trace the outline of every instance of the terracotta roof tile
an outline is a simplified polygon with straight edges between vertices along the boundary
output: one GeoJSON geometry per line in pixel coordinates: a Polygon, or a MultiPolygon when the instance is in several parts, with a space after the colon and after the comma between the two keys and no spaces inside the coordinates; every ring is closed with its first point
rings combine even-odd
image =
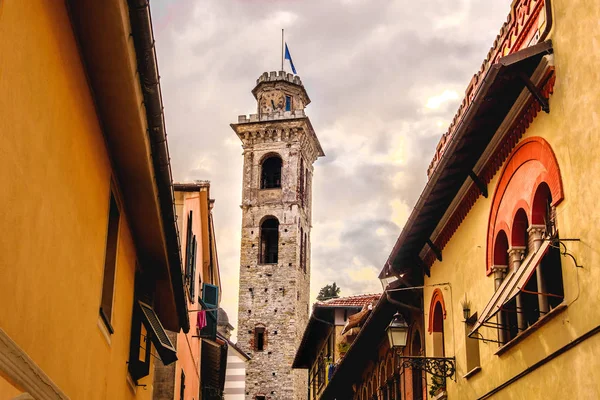
{"type": "Polygon", "coordinates": [[[344,297],[335,298],[323,301],[319,301],[314,305],[317,307],[354,307],[361,308],[366,305],[378,300],[382,294],[380,293],[376,294],[366,294],[344,297]]]}

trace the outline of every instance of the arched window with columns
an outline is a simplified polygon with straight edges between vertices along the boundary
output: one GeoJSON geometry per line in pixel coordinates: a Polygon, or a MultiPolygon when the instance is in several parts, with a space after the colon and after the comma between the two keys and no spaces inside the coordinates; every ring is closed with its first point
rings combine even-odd
{"type": "Polygon", "coordinates": [[[512,285],[509,289],[510,295],[503,304],[495,304],[496,309],[501,308],[498,318],[499,328],[499,342],[506,343],[533,325],[542,317],[564,301],[564,292],[560,252],[553,243],[557,243],[558,235],[555,207],[563,200],[564,196],[559,166],[550,145],[541,137],[532,137],[522,141],[512,152],[501,171],[492,201],[488,228],[486,273],[494,276],[494,285],[496,290],[512,285]]]}

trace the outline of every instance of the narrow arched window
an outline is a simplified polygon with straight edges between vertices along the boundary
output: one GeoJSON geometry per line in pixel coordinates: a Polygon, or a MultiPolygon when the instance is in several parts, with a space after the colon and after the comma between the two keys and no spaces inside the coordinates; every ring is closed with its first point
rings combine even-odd
{"type": "Polygon", "coordinates": [[[493,253],[494,266],[499,266],[508,267],[508,239],[506,233],[502,230],[500,230],[497,235],[494,246],[493,253]]]}
{"type": "MultiPolygon", "coordinates": [[[[495,272],[495,290],[498,290],[508,270],[509,261],[508,258],[508,252],[509,246],[508,241],[508,237],[504,230],[500,230],[497,235],[494,245],[493,254],[493,259],[494,267],[500,269],[495,272]]],[[[517,325],[516,302],[513,298],[499,313],[498,319],[499,329],[499,339],[501,343],[505,343],[515,337],[518,334],[517,325]]]]}
{"type": "Polygon", "coordinates": [[[264,351],[266,347],[267,338],[266,337],[266,331],[264,326],[256,326],[254,332],[254,350],[257,351],[264,351]]]}
{"type": "Polygon", "coordinates": [[[281,188],[281,179],[282,159],[278,156],[272,156],[265,159],[262,164],[261,179],[261,189],[281,188]]]}
{"type": "Polygon", "coordinates": [[[529,225],[527,215],[525,211],[521,207],[515,215],[512,226],[511,241],[511,247],[524,247],[527,253],[528,235],[528,229],[529,225]]]}
{"type": "Polygon", "coordinates": [[[278,263],[278,250],[279,228],[279,221],[273,217],[265,219],[261,225],[261,231],[260,238],[261,242],[259,262],[263,264],[278,263]]]}
{"type": "MultiPolygon", "coordinates": [[[[541,314],[545,314],[560,304],[564,299],[564,290],[561,263],[560,249],[554,247],[550,247],[541,262],[536,272],[539,276],[538,282],[540,295],[538,297],[541,314]]],[[[541,245],[541,238],[557,238],[558,234],[556,228],[555,211],[550,190],[546,183],[542,182],[538,187],[535,193],[532,208],[532,226],[544,226],[544,232],[539,239],[537,243],[532,244],[536,251],[541,245]]]]}
{"type": "Polygon", "coordinates": [[[437,301],[434,307],[433,324],[432,334],[433,336],[433,352],[435,357],[444,357],[445,353],[444,334],[444,327],[443,322],[444,318],[444,314],[441,303],[437,301]]]}

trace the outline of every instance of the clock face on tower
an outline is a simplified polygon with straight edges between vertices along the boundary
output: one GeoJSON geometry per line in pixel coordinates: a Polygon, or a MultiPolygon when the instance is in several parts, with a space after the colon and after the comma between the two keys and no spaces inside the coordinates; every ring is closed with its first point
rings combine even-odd
{"type": "Polygon", "coordinates": [[[274,92],[268,92],[263,95],[260,101],[260,108],[262,112],[267,112],[270,110],[275,111],[284,109],[285,103],[285,94],[281,92],[277,92],[273,91],[274,92]]]}
{"type": "Polygon", "coordinates": [[[285,97],[283,93],[278,93],[274,95],[274,103],[277,110],[283,109],[285,102],[285,97]]]}

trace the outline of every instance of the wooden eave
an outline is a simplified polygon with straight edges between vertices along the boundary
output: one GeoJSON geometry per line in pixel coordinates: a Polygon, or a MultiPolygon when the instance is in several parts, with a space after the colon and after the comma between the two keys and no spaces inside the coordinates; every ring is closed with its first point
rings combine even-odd
{"type": "Polygon", "coordinates": [[[526,88],[521,76],[531,77],[544,56],[553,53],[551,41],[546,41],[502,58],[487,71],[483,82],[446,148],[442,157],[426,185],[393,248],[384,267],[380,273],[379,278],[395,275],[417,267],[415,260],[429,239],[464,183],[484,152],[487,146],[506,117],[517,99],[526,88]]]}

